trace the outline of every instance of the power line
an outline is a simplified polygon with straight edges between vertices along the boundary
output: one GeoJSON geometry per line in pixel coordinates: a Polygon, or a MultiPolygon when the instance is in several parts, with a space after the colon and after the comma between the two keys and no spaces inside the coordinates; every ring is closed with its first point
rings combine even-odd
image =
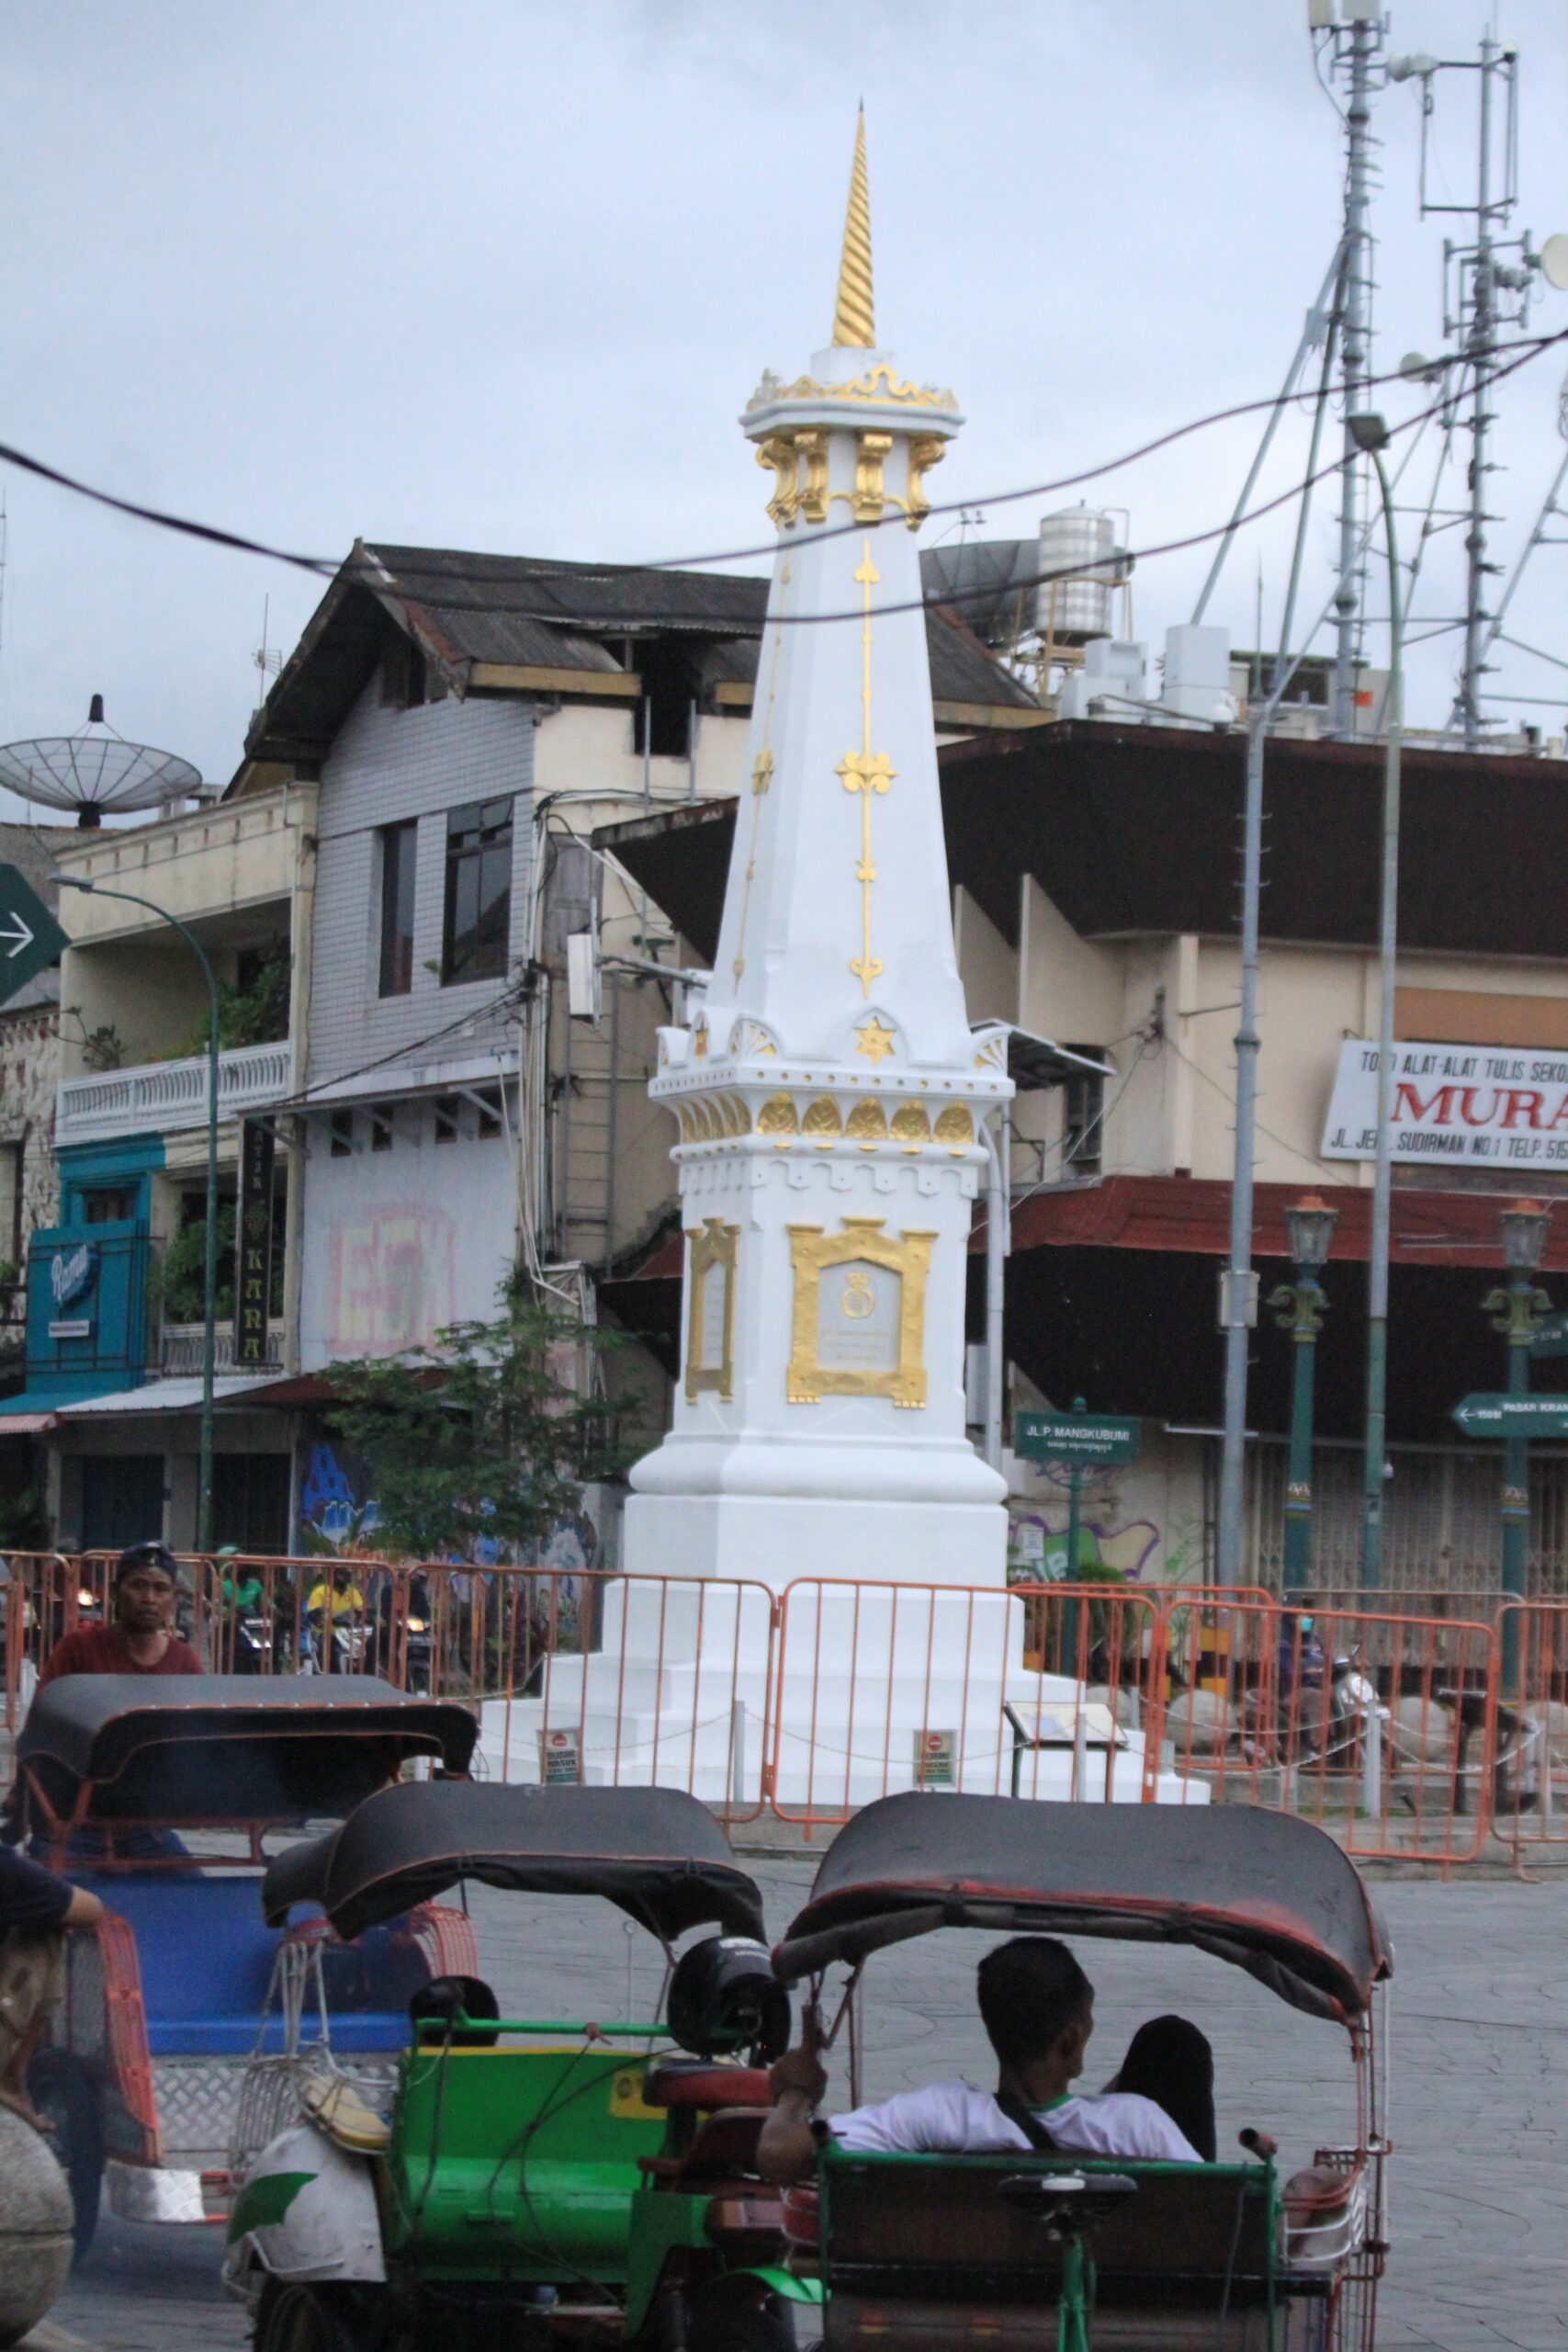
{"type": "MultiPolygon", "coordinates": [[[[355,560],[310,556],[240,533],[127,499],[86,482],[9,444],[0,443],[0,463],[8,463],[72,493],[133,519],[213,545],[277,561],[328,580],[356,568],[355,560]]],[[[1284,404],[1292,395],[1276,394],[1210,413],[1173,428],[1121,455],[1064,477],[987,494],[933,503],[927,512],[933,515],[1052,496],[1122,469],[1207,428],[1284,404]]],[[[634,564],[562,565],[557,575],[546,560],[529,565],[532,577],[580,578],[589,568],[605,574],[683,570],[773,556],[779,550],[777,538],[750,547],[634,564]]],[[[1517,350],[1521,356],[1491,372],[1487,381],[1497,381],[1568,334],[1568,328],[1551,335],[1526,337],[1494,346],[1498,352],[1517,350]]],[[[505,611],[512,608],[491,600],[462,601],[433,594],[430,601],[450,610],[505,611]]],[[[851,523],[828,526],[813,533],[813,542],[863,532],[865,525],[851,523]]],[[[691,626],[694,615],[638,616],[644,625],[691,626]]],[[[418,565],[407,568],[399,577],[440,582],[450,575],[418,565]]],[[[1147,556],[1174,550],[1219,534],[1213,531],[1142,551],[1147,556]]],[[[987,592],[954,592],[932,602],[960,603],[987,592]]],[[[378,571],[384,588],[392,585],[382,569],[365,558],[362,570],[378,571]]],[[[1399,370],[1367,379],[1368,386],[1396,380],[1399,370]]],[[[1252,520],[1283,502],[1277,500],[1240,519],[1252,520]]],[[[1050,571],[1040,575],[1036,585],[1064,575],[1050,571]]],[[[846,616],[819,616],[815,618],[863,617],[859,612],[846,616]]],[[[1297,484],[1285,497],[1297,495],[1304,484],[1297,484]]],[[[1439,401],[1422,417],[1446,405],[1439,401]]]]}

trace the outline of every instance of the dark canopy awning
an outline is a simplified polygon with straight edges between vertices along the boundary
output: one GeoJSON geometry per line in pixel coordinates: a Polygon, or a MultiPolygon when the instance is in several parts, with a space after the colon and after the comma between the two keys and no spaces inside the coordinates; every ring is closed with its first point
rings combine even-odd
{"type": "Polygon", "coordinates": [[[289,1821],[345,1815],[413,1758],[429,1757],[451,1771],[466,1770],[478,1732],[474,1716],[457,1704],[412,1696],[370,1677],[127,1676],[65,1676],[37,1691],[17,1743],[18,1770],[36,1779],[57,1814],[70,1811],[82,1782],[94,1783],[89,1817],[100,1821],[289,1821]]]}
{"type": "Polygon", "coordinates": [[[868,1804],[838,1836],[820,1864],[810,1897],[774,1954],[777,1972],[787,1982],[941,1926],[972,1927],[998,1933],[1051,1932],[1188,1943],[1241,1966],[1300,2010],[1348,2021],[1365,2010],[1374,1982],[1391,1973],[1392,1958],[1357,1870],[1328,1836],[1296,1817],[1243,1806],[1112,1806],[1029,1803],[988,1796],[909,1792],[868,1804]]]}
{"type": "Polygon", "coordinates": [[[294,1903],[315,1901],[345,1939],[468,1878],[514,1892],[604,1896],[665,1939],[698,1924],[716,1921],[725,1932],[759,1937],[764,1933],[761,1898],[753,1881],[739,1868],[720,1826],[704,1805],[684,1792],[664,1789],[424,1782],[401,1784],[370,1798],[337,1831],[277,1858],[263,1881],[263,1906],[270,1924],[280,1924],[294,1903]]]}

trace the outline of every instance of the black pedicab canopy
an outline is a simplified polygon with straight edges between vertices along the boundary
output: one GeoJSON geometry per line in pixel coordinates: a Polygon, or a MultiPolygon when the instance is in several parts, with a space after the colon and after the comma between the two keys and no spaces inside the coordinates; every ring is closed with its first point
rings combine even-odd
{"type": "Polygon", "coordinates": [[[1068,1804],[956,1793],[908,1792],[867,1804],[840,1833],[821,1861],[809,1900],[773,1954],[778,1975],[791,1984],[836,1962],[856,1962],[881,1946],[952,1925],[1007,1933],[1048,1932],[1190,1944],[1243,1968],[1300,2010],[1349,2023],[1366,2011],[1374,1982],[1392,1973],[1392,1952],[1354,1865],[1327,1834],[1298,1818],[1254,1807],[1068,1804]]]}
{"type": "Polygon", "coordinates": [[[454,1703],[412,1696],[370,1677],[131,1676],[71,1675],[40,1687],[33,1700],[17,1747],[17,1770],[32,1828],[39,1829],[39,1797],[59,1821],[74,1814],[85,1791],[85,1820],[193,1826],[205,1822],[282,1823],[345,1815],[413,1758],[431,1758],[451,1772],[466,1770],[479,1730],[472,1713],[454,1703]]]}
{"type": "Polygon", "coordinates": [[[710,1811],[685,1792],[668,1789],[411,1781],[370,1796],[338,1830],[277,1856],[263,1879],[262,1905],[269,1924],[280,1925],[295,1903],[316,1901],[344,1940],[469,1878],[517,1893],[604,1896],[666,1941],[699,1924],[716,1921],[726,1933],[763,1937],[761,1898],[710,1811]]]}

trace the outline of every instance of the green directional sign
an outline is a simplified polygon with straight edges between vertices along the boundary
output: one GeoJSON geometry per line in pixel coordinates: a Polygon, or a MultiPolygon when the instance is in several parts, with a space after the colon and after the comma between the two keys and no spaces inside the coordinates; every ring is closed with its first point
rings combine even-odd
{"type": "Polygon", "coordinates": [[[1550,1359],[1568,1356],[1568,1310],[1555,1310],[1540,1318],[1529,1350],[1531,1356],[1537,1359],[1550,1359]]]}
{"type": "Polygon", "coordinates": [[[4,1003],[42,970],[57,962],[67,942],[66,934],[20,873],[13,866],[0,864],[0,1003],[4,1003]]]}
{"type": "Polygon", "coordinates": [[[1529,1440],[1568,1440],[1568,1396],[1514,1395],[1504,1392],[1478,1392],[1467,1396],[1452,1410],[1452,1418],[1464,1432],[1472,1437],[1518,1438],[1529,1440]]]}
{"type": "Polygon", "coordinates": [[[1141,1449],[1142,1423],[1138,1417],[1020,1409],[1013,1415],[1013,1449],[1016,1453],[1033,1460],[1058,1459],[1075,1466],[1128,1464],[1137,1459],[1141,1449]]]}

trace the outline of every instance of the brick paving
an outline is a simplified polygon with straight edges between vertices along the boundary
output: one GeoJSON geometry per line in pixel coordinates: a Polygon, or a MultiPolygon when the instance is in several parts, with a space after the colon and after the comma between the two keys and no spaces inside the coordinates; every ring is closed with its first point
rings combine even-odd
{"type": "MultiPolygon", "coordinates": [[[[1373,1888],[1395,1941],[1393,2256],[1380,2315],[1380,2344],[1391,2352],[1568,2351],[1568,1883],[1401,1881],[1373,1888]]],[[[1246,2123],[1272,2131],[1287,2169],[1348,2130],[1354,2102],[1345,2039],[1336,2029],[1298,2016],[1238,1972],[1188,1951],[1082,1942],[1078,1950],[1100,1990],[1088,2081],[1106,2077],[1140,2018],[1171,2007],[1193,2017],[1216,2045],[1222,2149],[1246,2123]]],[[[39,2352],[85,2344],[106,2352],[172,2352],[243,2345],[244,2322],[219,2293],[217,2232],[146,2231],[106,2222],[97,2245],[39,2337],[39,2352]]],[[[597,1904],[525,1902],[475,1889],[472,1899],[483,1964],[513,2014],[646,2015],[660,1992],[660,1966],[652,1942],[597,1904]]],[[[973,1970],[985,1939],[949,1933],[890,1950],[870,1962],[865,2070],[868,2096],[960,2073],[984,2083],[987,2056],[973,2007],[973,1970]]],[[[755,1864],[775,1934],[785,1925],[811,1876],[809,1860],[772,1858],[755,1864]]]]}

